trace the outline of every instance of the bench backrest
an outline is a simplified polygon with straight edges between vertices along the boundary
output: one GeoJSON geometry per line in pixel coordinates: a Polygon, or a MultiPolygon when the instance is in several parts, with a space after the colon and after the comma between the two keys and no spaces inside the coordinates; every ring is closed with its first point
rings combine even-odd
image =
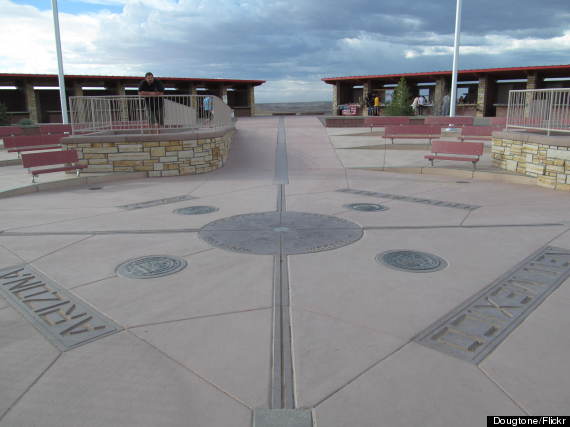
{"type": "Polygon", "coordinates": [[[26,146],[30,146],[43,145],[42,140],[40,135],[21,135],[19,136],[11,136],[4,138],[4,146],[8,149],[21,147],[26,146]]]}
{"type": "Polygon", "coordinates": [[[385,129],[384,136],[386,137],[402,135],[441,135],[441,126],[419,125],[402,125],[400,126],[386,126],[385,129]]]}
{"type": "Polygon", "coordinates": [[[364,119],[360,118],[353,119],[340,117],[333,119],[326,119],[325,121],[326,127],[364,127],[364,119]]]}
{"type": "Polygon", "coordinates": [[[65,135],[59,134],[59,135],[56,134],[52,135],[28,135],[12,136],[4,138],[4,145],[7,150],[16,149],[20,147],[31,147],[47,145],[59,145],[61,138],[65,135]]]}
{"type": "Polygon", "coordinates": [[[60,145],[61,141],[61,139],[68,135],[62,134],[50,134],[48,135],[41,135],[42,146],[43,145],[60,145]]]}
{"type": "Polygon", "coordinates": [[[24,168],[62,164],[67,163],[73,163],[78,161],[78,153],[74,150],[65,150],[61,151],[53,151],[37,153],[22,154],[22,163],[24,168]]]}
{"type": "Polygon", "coordinates": [[[466,136],[487,136],[491,137],[493,132],[498,130],[498,128],[493,126],[464,126],[461,130],[461,135],[465,137],[466,136]]]}
{"type": "Polygon", "coordinates": [[[18,126],[0,126],[0,138],[8,137],[9,136],[18,135],[22,134],[22,128],[18,126]]]}
{"type": "Polygon", "coordinates": [[[458,116],[454,117],[436,116],[431,117],[426,117],[423,123],[430,125],[447,125],[451,124],[456,125],[472,125],[474,120],[472,116],[458,116]]]}
{"type": "Polygon", "coordinates": [[[432,143],[431,152],[434,153],[466,155],[481,156],[483,153],[484,147],[484,143],[470,142],[461,142],[451,141],[433,140],[432,143]]]}
{"type": "Polygon", "coordinates": [[[40,124],[40,132],[43,134],[59,134],[70,133],[71,131],[71,125],[69,124],[57,124],[53,123],[55,124],[40,124]]]}
{"type": "Polygon", "coordinates": [[[410,118],[406,116],[378,116],[374,117],[368,117],[364,118],[364,126],[377,126],[398,125],[406,125],[410,123],[410,118]]]}

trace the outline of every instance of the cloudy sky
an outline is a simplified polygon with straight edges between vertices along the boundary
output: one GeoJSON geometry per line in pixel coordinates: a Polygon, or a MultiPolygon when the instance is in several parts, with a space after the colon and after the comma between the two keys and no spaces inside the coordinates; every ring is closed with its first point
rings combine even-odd
{"type": "MultiPolygon", "coordinates": [[[[256,102],[322,101],[332,99],[332,88],[319,80],[324,77],[451,70],[456,0],[113,0],[58,0],[65,74],[141,75],[150,70],[158,76],[251,79],[267,80],[266,84],[256,89],[256,102]]],[[[563,0],[463,0],[460,69],[521,66],[570,64],[570,1],[563,0]]],[[[57,73],[51,0],[0,0],[0,36],[3,42],[0,51],[0,72],[17,73],[57,73]]]]}

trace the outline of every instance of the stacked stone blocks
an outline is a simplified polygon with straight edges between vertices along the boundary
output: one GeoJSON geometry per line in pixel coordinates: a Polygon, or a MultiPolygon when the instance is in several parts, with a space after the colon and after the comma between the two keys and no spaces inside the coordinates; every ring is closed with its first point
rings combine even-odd
{"type": "Polygon", "coordinates": [[[537,178],[537,185],[548,188],[559,190],[570,191],[570,146],[562,145],[550,145],[543,143],[539,143],[520,141],[513,139],[502,139],[494,137],[492,143],[492,157],[494,165],[512,172],[537,178]]]}
{"type": "Polygon", "coordinates": [[[146,172],[149,177],[186,175],[203,173],[215,170],[223,165],[227,159],[233,134],[233,131],[221,136],[189,140],[177,139],[166,141],[100,142],[64,144],[65,149],[76,149],[81,163],[88,166],[82,172],[91,173],[140,172],[146,172]]]}

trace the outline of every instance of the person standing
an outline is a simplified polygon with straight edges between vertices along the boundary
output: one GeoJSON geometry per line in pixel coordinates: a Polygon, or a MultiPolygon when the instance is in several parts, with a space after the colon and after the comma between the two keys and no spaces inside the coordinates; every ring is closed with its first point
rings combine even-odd
{"type": "Polygon", "coordinates": [[[411,106],[413,110],[415,115],[418,115],[419,113],[419,101],[420,97],[418,96],[416,96],[413,100],[411,106]]]}
{"type": "Polygon", "coordinates": [[[427,102],[426,98],[422,95],[420,95],[418,101],[418,109],[419,115],[422,115],[424,111],[424,107],[426,106],[427,102]]]}
{"type": "Polygon", "coordinates": [[[380,114],[381,101],[380,98],[379,94],[375,94],[374,101],[374,115],[379,116],[380,114]]]}
{"type": "Polygon", "coordinates": [[[450,113],[450,98],[449,94],[445,94],[442,101],[442,115],[448,116],[450,113]]]}
{"type": "Polygon", "coordinates": [[[210,96],[205,96],[203,100],[203,105],[204,117],[208,120],[212,120],[213,116],[212,111],[213,110],[212,97],[210,96]]]}
{"type": "Polygon", "coordinates": [[[164,123],[163,99],[161,95],[164,95],[164,86],[161,81],[155,78],[152,72],[147,72],[143,81],[139,84],[138,91],[138,95],[144,97],[145,100],[145,104],[150,124],[154,127],[161,127],[164,123]]]}

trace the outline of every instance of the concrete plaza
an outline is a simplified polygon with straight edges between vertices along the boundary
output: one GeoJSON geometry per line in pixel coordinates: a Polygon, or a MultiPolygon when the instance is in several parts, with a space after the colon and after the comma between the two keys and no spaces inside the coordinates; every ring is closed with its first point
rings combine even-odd
{"type": "MultiPolygon", "coordinates": [[[[293,364],[289,386],[293,391],[295,408],[310,410],[317,427],[485,426],[488,415],[570,415],[570,339],[570,279],[570,194],[522,184],[524,178],[498,173],[485,158],[475,175],[469,165],[444,164],[428,170],[421,148],[380,150],[381,138],[361,130],[327,130],[316,117],[284,117],[279,151],[279,118],[240,118],[227,164],[213,173],[172,178],[84,181],[82,185],[67,186],[55,175],[39,182],[57,181],[60,189],[0,198],[0,279],[0,286],[9,289],[11,274],[23,265],[117,327],[116,331],[65,350],[40,331],[41,318],[24,315],[4,291],[0,305],[0,427],[69,427],[146,426],[251,427],[256,409],[271,407],[275,386],[275,281],[287,289],[290,301],[284,309],[289,319],[290,342],[284,348],[293,364]],[[474,363],[424,345],[418,338],[428,328],[518,267],[537,268],[537,262],[520,264],[544,248],[560,252],[560,282],[513,326],[481,360],[474,363]],[[199,236],[203,226],[228,217],[280,210],[298,212],[337,218],[360,227],[362,237],[346,244],[332,232],[331,244],[284,255],[286,271],[277,279],[275,254],[260,255],[214,246],[199,236]],[[128,260],[151,255],[175,256],[188,264],[176,274],[141,280],[117,274],[117,266],[128,260]],[[433,254],[445,261],[445,269],[413,272],[394,269],[377,260],[378,256],[397,249],[433,254]],[[202,215],[179,215],[173,210],[194,206],[210,206],[218,209],[202,215]],[[347,204],[381,203],[382,211],[352,211],[347,204]],[[133,203],[163,200],[161,204],[132,207],[133,203]],[[415,173],[392,173],[399,168],[415,173]],[[278,159],[286,152],[286,163],[278,159]]],[[[31,179],[19,165],[0,168],[5,192],[29,187],[31,179]]],[[[274,227],[275,234],[294,232],[303,239],[313,231],[274,227]]],[[[511,319],[518,308],[514,304],[494,306],[511,319]]],[[[244,230],[225,229],[228,234],[244,230]]]]}

